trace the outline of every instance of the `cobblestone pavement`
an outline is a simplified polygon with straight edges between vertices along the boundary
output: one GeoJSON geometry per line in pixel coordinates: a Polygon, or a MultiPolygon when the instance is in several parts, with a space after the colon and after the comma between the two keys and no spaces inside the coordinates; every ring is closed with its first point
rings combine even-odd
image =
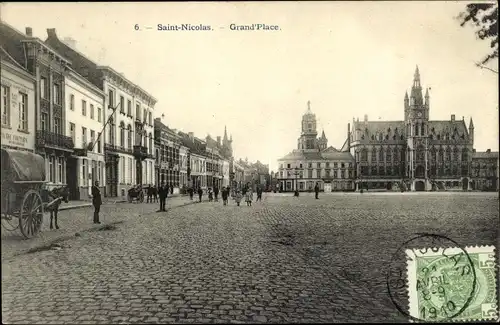
{"type": "Polygon", "coordinates": [[[105,208],[109,211],[116,209],[116,221],[122,221],[106,228],[97,228],[62,242],[57,248],[13,257],[2,262],[2,317],[4,323],[184,323],[345,322],[396,322],[405,321],[388,298],[385,275],[392,255],[400,244],[416,233],[423,232],[444,234],[464,245],[498,245],[498,194],[451,195],[437,193],[433,195],[356,194],[322,195],[318,201],[308,194],[298,198],[266,194],[263,202],[254,202],[252,207],[206,202],[173,209],[166,213],[155,213],[152,206],[124,204],[105,208]]]}

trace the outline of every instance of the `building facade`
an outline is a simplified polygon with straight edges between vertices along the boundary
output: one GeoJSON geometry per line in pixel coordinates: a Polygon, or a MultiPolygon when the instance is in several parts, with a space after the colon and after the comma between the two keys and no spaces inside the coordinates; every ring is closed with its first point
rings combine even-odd
{"type": "Polygon", "coordinates": [[[302,116],[301,131],[301,135],[298,139],[297,148],[282,158],[278,160],[278,176],[277,181],[280,192],[296,191],[313,191],[317,183],[321,191],[329,192],[334,191],[349,191],[354,190],[354,159],[346,147],[339,150],[333,147],[328,147],[328,141],[323,130],[322,135],[319,139],[316,127],[316,116],[312,112],[308,101],[308,108],[306,113],[302,116]]]}
{"type": "Polygon", "coordinates": [[[101,137],[104,137],[105,177],[106,185],[104,194],[111,197],[126,196],[128,189],[138,184],[144,185],[154,183],[154,133],[153,116],[156,99],[120,73],[107,66],[100,66],[75,49],[75,44],[69,45],[59,39],[54,29],[47,29],[48,37],[45,43],[55,49],[73,62],[73,67],[77,73],[89,81],[105,94],[105,100],[103,109],[105,128],[101,137]]]}
{"type": "Polygon", "coordinates": [[[406,93],[404,99],[404,121],[368,121],[366,114],[364,121],[353,121],[353,129],[350,131],[345,145],[355,158],[356,166],[356,179],[357,189],[398,189],[402,187],[414,191],[425,191],[454,188],[467,190],[471,188],[470,168],[472,159],[472,149],[474,141],[474,127],[471,119],[468,129],[463,118],[459,120],[452,115],[449,121],[436,121],[430,120],[430,97],[427,89],[424,96],[420,80],[420,74],[417,66],[410,95],[406,93]]]}
{"type": "Polygon", "coordinates": [[[72,138],[74,145],[74,152],[69,158],[67,162],[67,182],[69,189],[71,200],[81,200],[88,199],[91,195],[91,187],[98,180],[102,191],[106,186],[104,150],[102,132],[104,125],[104,92],[84,78],[72,69],[68,70],[65,85],[66,117],[67,121],[66,126],[66,134],[72,138]]]}
{"type": "Polygon", "coordinates": [[[12,58],[4,48],[0,46],[1,95],[1,99],[0,103],[1,107],[1,147],[4,148],[34,152],[35,150],[35,135],[36,131],[35,116],[35,84],[36,78],[12,58]]]}
{"type": "Polygon", "coordinates": [[[162,123],[160,118],[156,118],[154,122],[155,137],[157,145],[156,150],[158,155],[156,169],[158,181],[159,179],[159,184],[164,184],[168,185],[172,193],[178,194],[181,186],[180,173],[180,167],[181,163],[180,158],[180,136],[173,130],[172,130],[162,123]]]}
{"type": "Polygon", "coordinates": [[[187,190],[189,182],[189,178],[188,175],[190,171],[189,168],[189,150],[190,149],[185,146],[180,144],[179,147],[179,165],[180,169],[179,173],[180,181],[179,179],[181,189],[187,190]]]}
{"type": "Polygon", "coordinates": [[[245,183],[245,179],[244,174],[245,176],[245,170],[243,166],[238,161],[233,158],[230,161],[230,172],[231,178],[230,183],[231,181],[231,187],[234,188],[241,189],[242,187],[245,183]]]}
{"type": "Polygon", "coordinates": [[[471,190],[488,191],[492,191],[499,192],[499,152],[493,152],[489,149],[484,152],[476,152],[474,149],[472,154],[471,183],[471,190]]]}
{"type": "MultiPolygon", "coordinates": [[[[31,27],[27,27],[24,34],[2,22],[0,26],[0,44],[8,55],[32,75],[35,79],[35,100],[33,108],[35,116],[33,120],[36,132],[35,137],[35,152],[45,157],[46,174],[49,188],[66,184],[66,166],[68,158],[73,152],[74,145],[72,139],[65,135],[66,114],[65,109],[65,77],[71,62],[59,52],[39,39],[33,36],[31,27]]],[[[29,130],[30,121],[28,119],[30,113],[21,115],[20,126],[22,130],[29,130]]]]}

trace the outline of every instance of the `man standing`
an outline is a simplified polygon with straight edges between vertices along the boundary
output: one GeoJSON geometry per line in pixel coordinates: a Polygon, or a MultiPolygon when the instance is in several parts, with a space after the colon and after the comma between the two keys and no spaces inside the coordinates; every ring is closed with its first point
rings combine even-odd
{"type": "Polygon", "coordinates": [[[167,189],[163,182],[159,189],[159,193],[160,207],[159,213],[160,212],[166,211],[165,206],[167,194],[167,189]]]}
{"type": "Polygon", "coordinates": [[[214,188],[214,192],[215,202],[219,202],[218,201],[219,187],[218,189],[217,184],[214,188]]]}
{"type": "Polygon", "coordinates": [[[259,185],[257,188],[257,197],[256,201],[262,201],[262,189],[259,185]]]}
{"type": "Polygon", "coordinates": [[[101,195],[99,187],[99,182],[95,180],[94,186],[92,186],[91,191],[92,199],[92,203],[94,207],[94,215],[93,220],[94,224],[100,224],[99,217],[100,207],[102,203],[101,195]]]}
{"type": "Polygon", "coordinates": [[[315,192],[315,199],[319,199],[318,194],[319,196],[319,183],[316,183],[314,190],[315,192]]]}
{"type": "Polygon", "coordinates": [[[198,192],[197,190],[199,198],[199,202],[202,202],[203,189],[202,191],[201,187],[198,187],[198,192]]]}

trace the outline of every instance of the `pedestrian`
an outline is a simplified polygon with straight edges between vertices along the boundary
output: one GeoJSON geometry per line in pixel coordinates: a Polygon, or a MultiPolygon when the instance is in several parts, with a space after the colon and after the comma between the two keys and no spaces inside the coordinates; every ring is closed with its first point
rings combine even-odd
{"type": "Polygon", "coordinates": [[[202,202],[203,189],[202,191],[201,187],[198,187],[198,191],[197,191],[199,198],[199,202],[202,202]]]}
{"type": "Polygon", "coordinates": [[[190,199],[192,202],[194,194],[194,190],[193,187],[189,187],[188,191],[189,193],[190,199]]]}
{"type": "Polygon", "coordinates": [[[242,195],[239,189],[238,191],[237,189],[235,197],[235,201],[237,204],[237,206],[240,206],[241,198],[242,200],[242,195]]]}
{"type": "Polygon", "coordinates": [[[317,182],[314,189],[315,193],[315,199],[319,199],[319,183],[317,182]]]}
{"type": "Polygon", "coordinates": [[[219,189],[216,185],[214,188],[214,192],[215,202],[218,202],[218,199],[219,189]]]}
{"type": "Polygon", "coordinates": [[[169,187],[170,189],[170,193],[172,196],[173,192],[173,189],[174,187],[172,183],[171,182],[169,187]]]}
{"type": "Polygon", "coordinates": [[[94,212],[93,223],[96,224],[102,224],[99,220],[100,207],[102,204],[102,200],[100,191],[99,186],[99,182],[95,180],[94,186],[92,186],[91,191],[92,199],[92,203],[94,207],[94,212]]]}
{"type": "Polygon", "coordinates": [[[246,198],[247,206],[251,206],[252,204],[253,197],[253,193],[251,188],[248,188],[246,192],[246,198]]]}
{"type": "Polygon", "coordinates": [[[147,203],[152,203],[152,198],[153,194],[152,196],[153,189],[151,184],[149,184],[147,190],[147,203]]]}
{"type": "Polygon", "coordinates": [[[256,201],[262,201],[262,189],[263,188],[259,187],[257,189],[257,197],[256,201]]]}
{"type": "Polygon", "coordinates": [[[212,202],[213,200],[213,196],[212,189],[210,188],[208,188],[208,198],[209,202],[212,202]]]}
{"type": "Polygon", "coordinates": [[[221,193],[223,201],[223,205],[227,205],[228,197],[229,193],[229,189],[223,187],[221,193]]]}
{"type": "Polygon", "coordinates": [[[158,212],[162,212],[166,211],[166,204],[167,192],[167,188],[164,183],[162,183],[159,189],[158,194],[159,194],[160,208],[158,212]]]}

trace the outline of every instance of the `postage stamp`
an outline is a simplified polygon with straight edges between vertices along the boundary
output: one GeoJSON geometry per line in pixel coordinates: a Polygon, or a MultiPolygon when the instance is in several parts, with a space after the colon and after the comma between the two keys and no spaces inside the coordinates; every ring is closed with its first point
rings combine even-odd
{"type": "Polygon", "coordinates": [[[466,321],[478,321],[483,320],[490,321],[498,319],[498,304],[496,276],[495,246],[481,246],[480,247],[452,248],[439,248],[407,249],[405,252],[408,258],[407,267],[409,303],[409,314],[416,319],[429,322],[466,321]]]}

